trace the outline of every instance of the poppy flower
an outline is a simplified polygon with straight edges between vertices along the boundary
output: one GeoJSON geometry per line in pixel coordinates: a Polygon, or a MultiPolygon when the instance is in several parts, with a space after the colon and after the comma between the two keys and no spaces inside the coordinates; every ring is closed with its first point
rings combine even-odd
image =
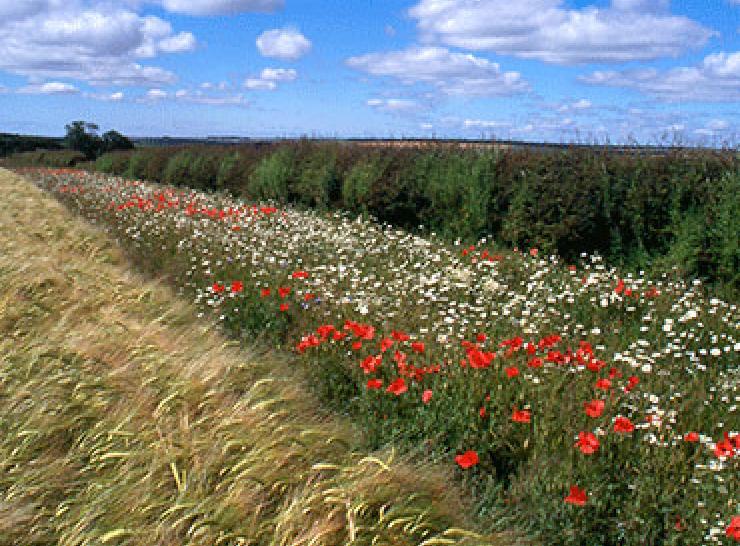
{"type": "Polygon", "coordinates": [[[279,310],[282,312],[286,312],[289,308],[289,304],[285,303],[281,304],[280,303],[279,310]]]}
{"type": "Polygon", "coordinates": [[[736,542],[740,542],[740,515],[738,515],[733,517],[730,523],[726,529],[726,536],[733,539],[736,542]]]}
{"type": "Polygon", "coordinates": [[[486,414],[486,409],[483,405],[479,410],[479,415],[481,418],[485,418],[486,414]]]}
{"type": "Polygon", "coordinates": [[[584,408],[586,413],[589,417],[596,418],[602,415],[605,405],[605,401],[596,399],[588,402],[584,403],[584,408]]]}
{"type": "Polygon", "coordinates": [[[597,451],[599,447],[599,441],[593,433],[589,432],[580,432],[579,435],[578,440],[574,446],[579,448],[581,452],[587,455],[591,455],[597,451]]]}
{"type": "Polygon", "coordinates": [[[567,503],[575,505],[582,506],[586,504],[587,500],[587,495],[585,490],[581,489],[574,485],[570,487],[570,494],[563,500],[567,503]]]}
{"type": "Polygon", "coordinates": [[[455,462],[463,469],[467,469],[479,463],[479,458],[477,452],[470,450],[463,454],[455,456],[455,462]]]}
{"type": "Polygon", "coordinates": [[[308,302],[314,299],[315,299],[315,295],[311,293],[306,293],[304,296],[304,301],[308,302]]]}
{"type": "Polygon", "coordinates": [[[618,433],[631,433],[635,428],[634,424],[626,417],[618,416],[614,422],[614,431],[618,433]]]}
{"type": "Polygon", "coordinates": [[[383,381],[379,379],[371,379],[369,380],[368,380],[366,385],[368,389],[372,390],[379,389],[383,386],[383,381]]]}
{"type": "Polygon", "coordinates": [[[340,341],[344,339],[347,335],[346,333],[339,331],[334,331],[333,335],[332,333],[332,338],[336,341],[340,341]]]}
{"type": "Polygon", "coordinates": [[[530,256],[535,257],[538,255],[538,249],[536,248],[531,248],[529,251],[530,256]]]}
{"type": "Polygon", "coordinates": [[[393,330],[391,336],[392,334],[393,339],[400,342],[408,341],[411,337],[402,332],[393,330]]]}
{"type": "Polygon", "coordinates": [[[264,298],[270,296],[271,292],[271,289],[269,288],[263,288],[262,290],[261,288],[260,296],[264,298]]]}
{"type": "Polygon", "coordinates": [[[360,365],[366,375],[375,372],[382,363],[382,356],[374,356],[370,355],[364,359],[360,365]]]}
{"type": "Polygon", "coordinates": [[[726,432],[724,435],[724,440],[717,442],[714,451],[715,456],[719,458],[721,457],[726,458],[733,457],[734,453],[734,447],[726,432]]]}
{"type": "Polygon", "coordinates": [[[418,353],[423,354],[425,350],[425,344],[422,342],[413,342],[411,345],[413,351],[418,353]]]}
{"type": "Polygon", "coordinates": [[[608,390],[610,389],[612,384],[610,379],[602,378],[596,382],[595,388],[597,389],[604,390],[608,390]]]}
{"type": "Polygon", "coordinates": [[[236,293],[242,292],[244,287],[243,283],[240,281],[233,281],[231,285],[231,292],[236,293]]]}
{"type": "Polygon", "coordinates": [[[382,352],[386,351],[392,346],[394,342],[391,338],[385,338],[381,340],[380,344],[380,348],[382,352]]]}
{"type": "Polygon", "coordinates": [[[520,373],[519,369],[516,367],[508,367],[504,370],[508,378],[512,378],[516,377],[521,374],[520,373]]]}
{"type": "Polygon", "coordinates": [[[222,293],[225,289],[224,285],[217,283],[213,283],[212,288],[213,292],[216,293],[222,293]]]}
{"type": "Polygon", "coordinates": [[[295,271],[292,275],[293,280],[294,279],[305,279],[309,277],[309,275],[306,271],[298,270],[300,271],[295,271]]]}
{"type": "Polygon", "coordinates": [[[630,376],[628,379],[628,383],[625,387],[625,392],[629,392],[635,388],[639,383],[639,378],[635,376],[630,376]]]}
{"type": "Polygon", "coordinates": [[[397,396],[399,396],[404,393],[407,392],[408,388],[403,378],[399,378],[394,381],[388,386],[387,391],[388,392],[397,396]]]}
{"type": "Polygon", "coordinates": [[[432,390],[425,390],[422,395],[422,401],[424,404],[428,404],[432,398],[433,394],[432,390]]]}
{"type": "Polygon", "coordinates": [[[699,440],[699,436],[697,432],[696,432],[691,431],[684,435],[684,441],[694,443],[692,442],[696,442],[699,440]]]}
{"type": "Polygon", "coordinates": [[[358,350],[362,348],[362,342],[360,341],[354,341],[351,346],[353,350],[358,350]]]}
{"type": "Polygon", "coordinates": [[[542,359],[538,357],[535,357],[528,361],[527,366],[531,368],[539,368],[543,367],[543,363],[544,364],[542,359]]]}
{"type": "Polygon", "coordinates": [[[487,337],[488,336],[484,333],[478,333],[476,336],[476,338],[477,342],[482,343],[486,341],[487,337]]]}
{"type": "Polygon", "coordinates": [[[329,324],[319,326],[316,330],[316,333],[324,340],[328,339],[329,335],[335,332],[335,326],[329,324]]]}
{"type": "Polygon", "coordinates": [[[522,423],[529,423],[531,420],[531,410],[520,410],[514,409],[511,419],[515,422],[522,423]]]}
{"type": "Polygon", "coordinates": [[[289,287],[279,287],[278,289],[278,293],[280,298],[284,298],[288,296],[291,292],[291,288],[289,287]]]}

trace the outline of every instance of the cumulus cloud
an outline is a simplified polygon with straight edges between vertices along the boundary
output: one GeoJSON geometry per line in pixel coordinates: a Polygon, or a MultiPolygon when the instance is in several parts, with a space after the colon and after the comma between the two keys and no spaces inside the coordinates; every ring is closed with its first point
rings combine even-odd
{"type": "Polygon", "coordinates": [[[298,75],[296,69],[273,68],[266,68],[261,71],[259,77],[251,77],[246,79],[244,83],[244,88],[255,90],[267,90],[271,91],[278,88],[278,82],[288,82],[296,80],[298,75]]]}
{"type": "Polygon", "coordinates": [[[613,0],[608,8],[587,7],[580,9],[566,9],[562,0],[529,0],[525,2],[512,2],[508,0],[422,0],[408,12],[416,21],[423,40],[427,42],[436,42],[471,50],[484,50],[552,63],[567,64],[617,62],[652,59],[677,55],[689,48],[703,46],[715,33],[689,18],[670,14],[668,0],[613,0]]]}
{"type": "Polygon", "coordinates": [[[414,113],[420,110],[421,106],[416,101],[408,99],[392,98],[374,98],[366,101],[366,105],[378,111],[394,114],[407,114],[414,113]]]}
{"type": "Polygon", "coordinates": [[[512,125],[508,122],[497,121],[491,120],[467,119],[462,122],[463,128],[470,129],[487,129],[504,128],[508,128],[512,125]]]}
{"type": "Polygon", "coordinates": [[[151,58],[163,53],[177,53],[194,49],[196,45],[195,37],[189,32],[174,33],[170,23],[154,16],[142,16],[124,7],[111,3],[86,3],[79,1],[41,0],[13,3],[0,1],[0,69],[35,80],[64,78],[84,81],[97,85],[162,85],[175,81],[174,74],[162,68],[142,66],[137,61],[143,58],[151,58]]]}
{"type": "Polygon", "coordinates": [[[249,102],[242,94],[208,95],[199,90],[194,91],[182,89],[176,92],[174,96],[175,100],[187,103],[214,106],[248,106],[249,102]]]}
{"type": "Polygon", "coordinates": [[[580,76],[579,80],[587,84],[617,87],[632,88],[665,101],[674,101],[734,102],[740,100],[740,51],[729,54],[721,52],[706,56],[700,65],[692,67],[678,67],[666,70],[651,68],[617,71],[597,71],[585,76],[580,76]]]}
{"type": "Polygon", "coordinates": [[[24,94],[55,95],[66,95],[79,93],[79,90],[74,86],[70,84],[61,82],[45,82],[47,83],[30,85],[24,87],[18,90],[19,93],[24,94]]]}
{"type": "Polygon", "coordinates": [[[195,16],[230,15],[239,13],[252,12],[270,13],[284,8],[284,0],[162,0],[162,6],[167,10],[173,12],[182,13],[195,16]]]}
{"type": "Polygon", "coordinates": [[[263,56],[285,60],[295,61],[308,53],[312,47],[312,43],[297,29],[289,28],[268,30],[264,32],[256,39],[256,44],[260,52],[263,56]]]}
{"type": "Polygon", "coordinates": [[[349,58],[346,62],[349,67],[374,75],[394,78],[407,85],[419,83],[431,85],[444,94],[449,95],[490,96],[508,96],[529,91],[529,85],[518,72],[503,72],[498,64],[470,54],[456,53],[440,47],[413,47],[405,50],[382,53],[375,53],[349,58]]]}

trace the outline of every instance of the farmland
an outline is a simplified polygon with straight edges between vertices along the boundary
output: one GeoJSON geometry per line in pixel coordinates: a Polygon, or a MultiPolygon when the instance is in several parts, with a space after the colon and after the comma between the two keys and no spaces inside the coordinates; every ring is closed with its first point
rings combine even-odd
{"type": "Polygon", "coordinates": [[[273,202],[246,202],[229,195],[77,171],[32,170],[24,173],[68,206],[109,233],[141,269],[168,282],[197,309],[198,317],[219,322],[226,333],[246,343],[266,343],[295,354],[310,379],[308,386],[328,406],[351,417],[370,449],[393,445],[415,459],[446,465],[473,500],[470,512],[492,532],[514,528],[551,544],[734,544],[740,535],[738,486],[740,374],[740,312],[732,300],[725,301],[679,271],[624,273],[593,253],[564,260],[533,245],[506,251],[485,237],[473,244],[414,234],[371,219],[327,210],[301,210],[273,202]]]}
{"type": "Polygon", "coordinates": [[[412,460],[391,449],[368,451],[358,444],[356,431],[346,419],[328,415],[304,387],[310,377],[300,371],[292,358],[249,344],[242,348],[216,331],[214,320],[195,320],[194,309],[163,285],[133,272],[116,244],[21,178],[0,170],[0,322],[0,542],[3,546],[65,544],[144,545],[158,544],[227,545],[265,544],[382,545],[452,544],[491,545],[529,544],[508,533],[485,536],[471,531],[468,504],[451,484],[449,467],[412,460]]]}

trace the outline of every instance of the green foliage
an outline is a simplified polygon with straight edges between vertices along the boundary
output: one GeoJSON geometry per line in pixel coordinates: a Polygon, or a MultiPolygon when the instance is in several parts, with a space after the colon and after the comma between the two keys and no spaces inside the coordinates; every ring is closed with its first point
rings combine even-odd
{"type": "Polygon", "coordinates": [[[259,162],[249,179],[247,193],[250,197],[258,199],[268,199],[280,201],[286,201],[289,193],[289,182],[293,172],[293,162],[295,155],[294,151],[288,147],[283,147],[269,154],[259,162]]]}
{"type": "Polygon", "coordinates": [[[8,167],[36,167],[65,168],[74,167],[86,159],[84,155],[78,152],[71,150],[39,150],[31,152],[25,152],[13,154],[7,157],[2,159],[2,165],[8,167]]]}
{"type": "MultiPolygon", "coordinates": [[[[675,150],[661,155],[618,153],[605,149],[569,149],[554,151],[507,150],[497,151],[445,147],[413,148],[386,147],[381,149],[302,141],[271,146],[151,148],[131,154],[125,175],[199,188],[225,189],[252,199],[265,199],[323,209],[342,208],[353,213],[370,215],[400,228],[415,230],[420,226],[449,240],[475,241],[485,237],[521,247],[534,247],[557,253],[572,262],[583,252],[598,252],[613,263],[635,270],[673,262],[688,274],[696,274],[717,285],[737,290],[731,213],[739,159],[729,152],[675,150]]],[[[105,172],[121,172],[119,161],[114,168],[106,158],[100,165],[105,172]]]]}

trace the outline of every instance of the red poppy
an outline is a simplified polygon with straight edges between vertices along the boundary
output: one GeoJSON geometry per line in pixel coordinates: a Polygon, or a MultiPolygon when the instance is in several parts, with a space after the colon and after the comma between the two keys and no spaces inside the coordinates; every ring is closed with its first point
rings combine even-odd
{"type": "Polygon", "coordinates": [[[566,503],[581,506],[585,505],[587,501],[587,495],[585,490],[581,489],[574,485],[570,487],[570,494],[564,499],[566,503]]]}
{"type": "Polygon", "coordinates": [[[477,342],[482,343],[486,341],[487,337],[488,336],[484,333],[478,333],[476,336],[476,338],[477,342]]]}
{"type": "Polygon", "coordinates": [[[471,368],[479,369],[486,368],[490,366],[491,362],[495,357],[495,353],[491,352],[483,352],[476,348],[472,348],[467,352],[468,360],[471,368]]]}
{"type": "Polygon", "coordinates": [[[216,293],[221,293],[225,290],[225,286],[221,284],[217,283],[213,283],[212,288],[213,292],[216,293]]]}
{"type": "Polygon", "coordinates": [[[383,386],[383,381],[379,379],[371,379],[367,381],[367,389],[379,389],[383,386]]]}
{"type": "Polygon", "coordinates": [[[538,255],[538,249],[536,248],[531,248],[529,251],[530,256],[535,257],[538,255]]]}
{"type": "Polygon", "coordinates": [[[505,372],[508,378],[512,378],[516,377],[521,374],[520,373],[519,369],[516,367],[507,367],[506,369],[505,367],[505,372]]]}
{"type": "Polygon", "coordinates": [[[309,275],[306,271],[298,270],[300,271],[295,271],[292,275],[293,280],[294,279],[305,279],[309,277],[309,275]]]}
{"type": "Polygon", "coordinates": [[[482,419],[483,418],[486,416],[486,409],[483,405],[479,410],[479,415],[482,419]]]}
{"type": "Polygon", "coordinates": [[[399,396],[404,393],[408,390],[408,388],[403,378],[399,378],[394,381],[388,386],[387,391],[388,392],[397,396],[399,396]]]}
{"type": "Polygon", "coordinates": [[[528,367],[533,368],[539,368],[543,367],[543,363],[544,364],[542,359],[538,357],[537,357],[530,359],[527,365],[528,367]]]}
{"type": "Polygon", "coordinates": [[[514,409],[511,419],[515,422],[522,423],[529,423],[531,420],[531,410],[520,410],[514,409]]]}
{"type": "Polygon", "coordinates": [[[358,350],[362,348],[362,342],[360,341],[354,341],[351,346],[354,351],[358,350]]]}
{"type": "Polygon", "coordinates": [[[696,432],[691,431],[684,435],[684,441],[689,442],[696,442],[699,440],[699,436],[697,432],[696,432]]]}
{"type": "Polygon", "coordinates": [[[279,287],[278,289],[278,293],[280,298],[284,298],[288,296],[291,292],[291,288],[289,287],[279,287]]]}
{"type": "Polygon", "coordinates": [[[312,300],[315,299],[315,295],[311,293],[306,293],[304,296],[304,301],[306,301],[307,302],[312,300]]]}
{"type": "Polygon", "coordinates": [[[391,336],[392,334],[393,339],[400,342],[408,341],[410,338],[408,335],[402,332],[393,330],[391,336]]]}
{"type": "Polygon", "coordinates": [[[282,312],[286,312],[289,308],[289,304],[285,303],[281,304],[280,303],[279,310],[282,312]]]}
{"type": "Polygon", "coordinates": [[[734,453],[734,446],[726,432],[724,435],[724,440],[717,442],[714,451],[715,456],[719,458],[719,457],[728,458],[733,457],[734,453]]]}
{"type": "Polygon", "coordinates": [[[624,281],[621,279],[619,279],[614,291],[616,294],[620,294],[624,291],[625,285],[624,281]]]}
{"type": "Polygon", "coordinates": [[[394,342],[391,338],[385,338],[381,340],[380,344],[380,348],[382,352],[386,351],[392,346],[394,342]]]}
{"type": "Polygon", "coordinates": [[[595,388],[597,389],[604,390],[608,390],[612,387],[610,386],[612,385],[611,380],[604,378],[600,378],[596,383],[595,388]]]}
{"type": "Polygon", "coordinates": [[[335,331],[335,327],[330,324],[325,325],[321,325],[316,329],[316,333],[320,335],[323,340],[325,340],[335,331]]]}
{"type": "Polygon", "coordinates": [[[261,292],[260,294],[262,298],[270,296],[271,292],[270,288],[264,288],[262,290],[261,288],[261,292]]]}
{"type": "Polygon", "coordinates": [[[733,539],[736,542],[740,542],[740,515],[738,515],[733,517],[730,523],[726,529],[726,536],[733,539]]]}
{"type": "Polygon", "coordinates": [[[418,353],[423,354],[425,350],[425,344],[422,342],[413,342],[411,345],[413,351],[418,353]]]}
{"type": "Polygon", "coordinates": [[[240,281],[233,281],[231,285],[231,292],[238,293],[243,291],[244,286],[242,282],[240,281]]]}
{"type": "Polygon", "coordinates": [[[589,432],[580,432],[577,443],[576,441],[575,447],[578,447],[582,453],[589,455],[595,453],[598,449],[600,444],[598,439],[593,433],[589,432]]]}
{"type": "Polygon", "coordinates": [[[347,335],[346,333],[338,331],[336,331],[332,334],[332,338],[336,341],[340,341],[344,339],[347,335]]]}
{"type": "Polygon", "coordinates": [[[463,454],[455,456],[455,462],[463,469],[467,469],[479,463],[479,459],[478,455],[475,451],[469,450],[463,454]]]}
{"type": "Polygon", "coordinates": [[[374,373],[377,369],[382,363],[382,355],[374,356],[370,355],[364,359],[360,365],[366,375],[367,374],[374,373]]]}
{"type": "Polygon", "coordinates": [[[433,394],[432,390],[424,390],[422,396],[422,401],[424,404],[428,404],[432,398],[433,394]]]}
{"type": "Polygon", "coordinates": [[[615,418],[614,425],[614,431],[618,433],[630,433],[635,430],[635,425],[626,417],[619,416],[615,418]]]}
{"type": "Polygon", "coordinates": [[[584,403],[584,408],[587,415],[593,418],[596,418],[602,415],[605,405],[605,401],[596,399],[588,402],[584,403]]]}
{"type": "Polygon", "coordinates": [[[625,387],[625,392],[629,392],[635,388],[639,383],[639,378],[635,376],[630,376],[628,379],[628,383],[625,387]]]}

